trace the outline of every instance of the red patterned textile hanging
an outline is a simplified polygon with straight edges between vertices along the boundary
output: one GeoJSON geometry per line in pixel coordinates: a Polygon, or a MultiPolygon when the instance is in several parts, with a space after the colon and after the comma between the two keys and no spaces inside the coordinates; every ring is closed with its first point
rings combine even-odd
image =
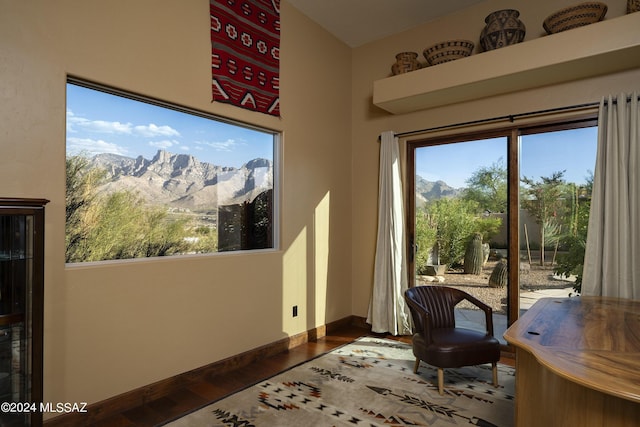
{"type": "Polygon", "coordinates": [[[211,35],[212,49],[212,89],[214,101],[228,103],[251,110],[280,117],[279,98],[279,84],[280,0],[210,0],[211,35]]]}

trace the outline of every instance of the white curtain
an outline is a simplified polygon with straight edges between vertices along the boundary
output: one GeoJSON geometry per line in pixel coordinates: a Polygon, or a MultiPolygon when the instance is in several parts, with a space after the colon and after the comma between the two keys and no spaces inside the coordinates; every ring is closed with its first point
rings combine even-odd
{"type": "Polygon", "coordinates": [[[598,146],[587,241],[583,274],[582,295],[606,296],[640,300],[640,111],[637,91],[629,97],[625,94],[621,94],[616,97],[609,96],[601,100],[599,112],[598,146]]]}
{"type": "Polygon", "coordinates": [[[404,207],[401,168],[398,140],[392,131],[382,133],[380,145],[379,197],[377,242],[375,258],[373,292],[370,303],[367,323],[372,324],[372,331],[380,333],[388,332],[394,335],[411,335],[410,314],[404,300],[404,292],[407,288],[407,273],[404,216],[404,207]]]}

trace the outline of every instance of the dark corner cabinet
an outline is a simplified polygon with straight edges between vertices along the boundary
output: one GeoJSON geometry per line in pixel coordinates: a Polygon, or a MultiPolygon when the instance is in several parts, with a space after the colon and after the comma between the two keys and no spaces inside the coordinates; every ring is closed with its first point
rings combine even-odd
{"type": "Polygon", "coordinates": [[[38,426],[42,424],[42,414],[39,407],[43,397],[43,331],[44,235],[44,206],[49,201],[42,199],[0,198],[0,402],[3,406],[0,412],[0,426],[38,426]]]}

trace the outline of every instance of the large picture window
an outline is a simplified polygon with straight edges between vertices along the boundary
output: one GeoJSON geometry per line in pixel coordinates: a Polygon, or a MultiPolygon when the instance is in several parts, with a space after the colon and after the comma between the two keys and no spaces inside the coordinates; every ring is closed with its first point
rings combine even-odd
{"type": "Polygon", "coordinates": [[[70,79],[67,84],[66,189],[66,262],[70,263],[274,248],[277,162],[278,133],[272,131],[226,121],[204,113],[76,80],[70,79]]]}

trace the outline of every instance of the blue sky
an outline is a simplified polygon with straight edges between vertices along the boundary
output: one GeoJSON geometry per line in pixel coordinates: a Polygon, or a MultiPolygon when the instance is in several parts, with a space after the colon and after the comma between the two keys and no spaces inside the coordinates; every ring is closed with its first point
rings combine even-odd
{"type": "Polygon", "coordinates": [[[249,160],[260,157],[273,160],[273,135],[196,116],[136,101],[67,83],[67,155],[81,154],[92,155],[100,153],[111,153],[135,158],[141,155],[150,160],[159,149],[178,154],[190,154],[202,161],[221,166],[240,167],[249,160]]]}
{"type": "MultiPolygon", "coordinates": [[[[541,176],[548,177],[554,172],[566,170],[564,177],[565,181],[579,184],[585,183],[590,171],[594,172],[597,141],[597,127],[521,136],[520,152],[520,175],[539,180],[541,176]]],[[[430,181],[441,180],[456,188],[467,186],[465,182],[478,168],[490,166],[501,159],[505,165],[507,159],[506,146],[506,137],[420,148],[416,150],[416,174],[430,181]]]]}

